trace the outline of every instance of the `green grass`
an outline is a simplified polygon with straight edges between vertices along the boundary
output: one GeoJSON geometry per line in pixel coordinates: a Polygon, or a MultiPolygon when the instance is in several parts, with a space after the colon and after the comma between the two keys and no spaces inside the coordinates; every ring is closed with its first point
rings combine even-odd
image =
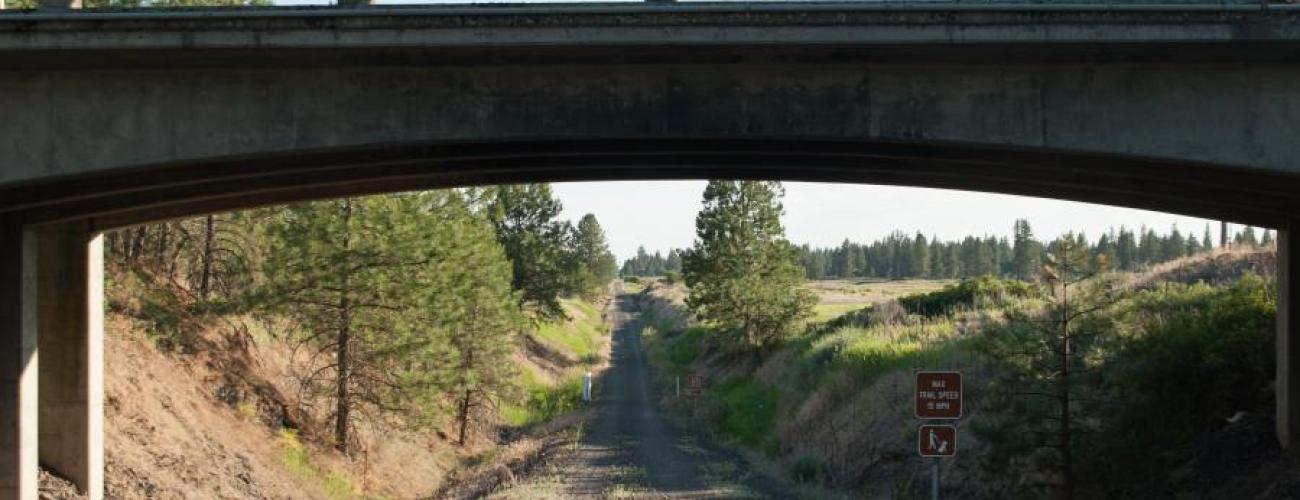
{"type": "Polygon", "coordinates": [[[282,428],[279,434],[281,446],[281,464],[292,474],[304,482],[317,485],[324,491],[328,498],[342,500],[360,498],[376,498],[357,494],[356,488],[346,476],[336,471],[330,470],[315,463],[311,457],[311,450],[299,439],[296,430],[282,428]]]}
{"type": "Polygon", "coordinates": [[[529,375],[524,378],[522,384],[527,395],[526,400],[520,403],[502,403],[501,408],[502,418],[510,425],[520,427],[547,421],[581,406],[581,386],[582,374],[574,372],[554,385],[547,385],[529,375]]]}
{"type": "Polygon", "coordinates": [[[862,303],[848,303],[818,304],[814,306],[814,311],[813,321],[819,323],[827,322],[848,313],[857,311],[870,306],[871,303],[864,302],[862,303]]]}
{"type": "Polygon", "coordinates": [[[704,338],[707,333],[707,329],[697,327],[688,329],[683,333],[673,338],[667,349],[668,360],[674,365],[678,367],[688,367],[692,365],[699,356],[704,338]]]}
{"type": "Polygon", "coordinates": [[[563,303],[572,317],[571,321],[552,322],[541,325],[534,337],[546,346],[563,354],[577,362],[598,360],[600,343],[606,329],[600,313],[594,305],[579,299],[564,299],[563,303]]]}
{"type": "MultiPolygon", "coordinates": [[[[500,406],[501,416],[506,423],[513,426],[526,426],[550,420],[580,406],[581,380],[585,369],[575,367],[556,383],[541,379],[530,369],[520,369],[516,383],[525,395],[522,401],[503,401],[500,406]]],[[[581,365],[595,365],[601,361],[601,348],[606,329],[600,310],[591,303],[576,298],[561,300],[572,320],[542,324],[534,337],[542,344],[581,365]]]]}
{"type": "Polygon", "coordinates": [[[699,327],[694,327],[675,335],[667,335],[661,330],[653,326],[643,325],[641,333],[643,346],[651,362],[665,374],[671,377],[678,376],[684,376],[692,371],[692,366],[699,357],[703,347],[704,340],[708,333],[707,329],[699,327]]]}
{"type": "Polygon", "coordinates": [[[750,447],[757,446],[772,434],[772,429],[779,403],[779,392],[777,388],[747,378],[730,380],[718,385],[711,391],[726,407],[726,414],[722,422],[721,433],[728,440],[750,447]]]}
{"type": "Polygon", "coordinates": [[[639,293],[646,288],[646,279],[639,279],[635,281],[628,279],[624,279],[623,288],[625,293],[634,294],[639,293]]]}
{"type": "Polygon", "coordinates": [[[830,373],[847,372],[856,383],[866,385],[891,372],[921,368],[949,368],[962,366],[972,357],[972,346],[968,339],[956,336],[956,323],[949,317],[929,319],[915,319],[899,324],[877,324],[867,327],[848,326],[837,328],[825,334],[803,336],[789,345],[797,354],[791,363],[805,383],[802,390],[812,392],[830,373]]]}

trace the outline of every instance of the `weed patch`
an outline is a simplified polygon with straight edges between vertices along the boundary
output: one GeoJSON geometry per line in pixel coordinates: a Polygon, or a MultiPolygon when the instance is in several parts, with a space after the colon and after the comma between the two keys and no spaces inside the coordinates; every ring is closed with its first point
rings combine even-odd
{"type": "Polygon", "coordinates": [[[779,391],[775,388],[749,379],[729,380],[717,386],[713,391],[718,399],[724,404],[726,410],[722,422],[721,431],[725,438],[743,445],[753,447],[762,443],[767,436],[771,435],[772,427],[779,404],[779,391]]]}
{"type": "Polygon", "coordinates": [[[279,437],[282,448],[281,457],[281,463],[290,472],[304,482],[317,485],[327,494],[328,498],[342,500],[346,499],[361,498],[356,492],[356,488],[347,477],[335,471],[326,469],[314,463],[311,457],[310,449],[299,439],[296,430],[284,428],[280,430],[279,437]]]}

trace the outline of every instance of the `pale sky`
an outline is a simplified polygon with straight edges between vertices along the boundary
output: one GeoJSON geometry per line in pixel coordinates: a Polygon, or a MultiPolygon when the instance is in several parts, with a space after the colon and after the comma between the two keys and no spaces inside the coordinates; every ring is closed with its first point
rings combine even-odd
{"type": "MultiPolygon", "coordinates": [[[[835,246],[847,238],[858,242],[873,241],[896,229],[912,234],[918,231],[947,240],[978,233],[1009,237],[1015,218],[1026,218],[1038,239],[1049,239],[1067,231],[1084,231],[1092,240],[1113,226],[1150,227],[1163,234],[1175,223],[1181,231],[1201,235],[1208,220],[1155,212],[1100,205],[1017,196],[935,189],[847,184],[786,182],[784,223],[789,239],[798,244],[809,243],[815,246],[835,246]]],[[[562,216],[576,223],[585,213],[595,213],[605,231],[610,245],[620,262],[634,254],[638,245],[643,245],[651,252],[692,246],[694,238],[694,219],[699,209],[705,181],[629,181],[617,182],[553,183],[553,190],[564,205],[562,216]]],[[[1210,225],[1215,242],[1218,237],[1218,222],[1210,225]]]]}

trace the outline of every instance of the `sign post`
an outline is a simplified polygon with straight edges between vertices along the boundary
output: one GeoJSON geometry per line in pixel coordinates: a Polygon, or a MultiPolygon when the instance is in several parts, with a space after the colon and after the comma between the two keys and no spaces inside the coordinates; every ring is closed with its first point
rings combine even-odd
{"type": "Polygon", "coordinates": [[[941,471],[941,459],[935,456],[932,460],[931,500],[940,500],[939,494],[941,471]]]}
{"type": "MultiPolygon", "coordinates": [[[[915,414],[917,419],[956,420],[963,416],[963,396],[962,373],[953,371],[916,371],[915,414]]],[[[951,425],[921,425],[918,431],[918,454],[923,457],[932,458],[931,500],[939,500],[941,479],[941,458],[956,456],[957,440],[956,427],[951,425]]]]}

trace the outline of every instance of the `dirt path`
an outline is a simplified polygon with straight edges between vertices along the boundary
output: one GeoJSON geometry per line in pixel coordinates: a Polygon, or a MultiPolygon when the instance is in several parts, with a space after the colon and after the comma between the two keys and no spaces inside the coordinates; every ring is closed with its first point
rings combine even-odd
{"type": "Polygon", "coordinates": [[[655,403],[655,395],[650,366],[640,345],[640,326],[633,299],[628,296],[619,296],[610,317],[614,327],[610,367],[596,385],[595,414],[584,432],[579,449],[559,465],[566,498],[784,498],[788,496],[779,485],[770,479],[751,472],[743,459],[735,454],[701,441],[678,428],[664,417],[655,403]]]}

